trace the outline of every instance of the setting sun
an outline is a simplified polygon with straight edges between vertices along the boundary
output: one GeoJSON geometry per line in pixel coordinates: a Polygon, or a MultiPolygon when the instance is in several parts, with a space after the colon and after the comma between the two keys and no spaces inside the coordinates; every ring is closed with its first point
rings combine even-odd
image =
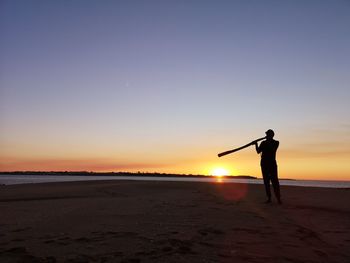
{"type": "Polygon", "coordinates": [[[224,176],[229,175],[229,171],[227,169],[220,167],[216,168],[214,168],[211,173],[214,176],[224,176]]]}

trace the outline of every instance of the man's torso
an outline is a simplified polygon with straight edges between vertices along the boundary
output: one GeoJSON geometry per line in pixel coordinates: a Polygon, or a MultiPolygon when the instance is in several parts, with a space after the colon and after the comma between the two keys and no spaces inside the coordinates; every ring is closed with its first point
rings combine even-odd
{"type": "Polygon", "coordinates": [[[262,142],[260,146],[261,150],[261,164],[264,165],[271,165],[276,164],[276,152],[279,145],[279,142],[275,140],[266,140],[262,142]]]}

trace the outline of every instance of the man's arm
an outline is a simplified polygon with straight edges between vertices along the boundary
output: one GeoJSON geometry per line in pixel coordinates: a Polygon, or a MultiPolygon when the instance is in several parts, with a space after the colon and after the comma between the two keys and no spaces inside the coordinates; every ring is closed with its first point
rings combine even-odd
{"type": "Polygon", "coordinates": [[[263,143],[260,144],[260,147],[259,147],[257,142],[255,140],[254,145],[255,143],[255,147],[257,154],[260,154],[262,150],[261,147],[261,146],[263,143]]]}

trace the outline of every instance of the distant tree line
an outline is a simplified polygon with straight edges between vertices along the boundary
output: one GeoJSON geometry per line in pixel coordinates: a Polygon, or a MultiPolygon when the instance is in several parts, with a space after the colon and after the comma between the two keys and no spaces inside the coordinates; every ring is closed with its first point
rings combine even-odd
{"type": "MultiPolygon", "coordinates": [[[[46,176],[44,175],[69,176],[143,176],[152,177],[150,176],[159,177],[190,177],[201,178],[199,177],[207,178],[209,175],[191,174],[177,174],[169,173],[147,172],[102,172],[80,171],[7,171],[5,172],[0,172],[0,174],[13,175],[41,175],[46,176]]],[[[236,176],[223,176],[220,178],[227,178],[248,179],[257,179],[257,177],[245,175],[240,175],[236,176]]]]}

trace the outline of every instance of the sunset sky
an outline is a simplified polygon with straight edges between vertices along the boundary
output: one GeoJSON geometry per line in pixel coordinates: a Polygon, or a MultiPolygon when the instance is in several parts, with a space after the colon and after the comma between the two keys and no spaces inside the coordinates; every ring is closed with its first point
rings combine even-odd
{"type": "Polygon", "coordinates": [[[0,7],[0,171],[27,170],[130,171],[211,174],[214,168],[226,168],[232,175],[244,174],[260,177],[259,157],[252,147],[221,158],[217,158],[217,153],[244,145],[252,140],[263,136],[266,129],[273,128],[280,143],[278,158],[280,178],[339,180],[350,180],[350,1],[234,1],[176,0],[142,1],[124,0],[116,1],[7,1],[1,0],[0,7]]]}

